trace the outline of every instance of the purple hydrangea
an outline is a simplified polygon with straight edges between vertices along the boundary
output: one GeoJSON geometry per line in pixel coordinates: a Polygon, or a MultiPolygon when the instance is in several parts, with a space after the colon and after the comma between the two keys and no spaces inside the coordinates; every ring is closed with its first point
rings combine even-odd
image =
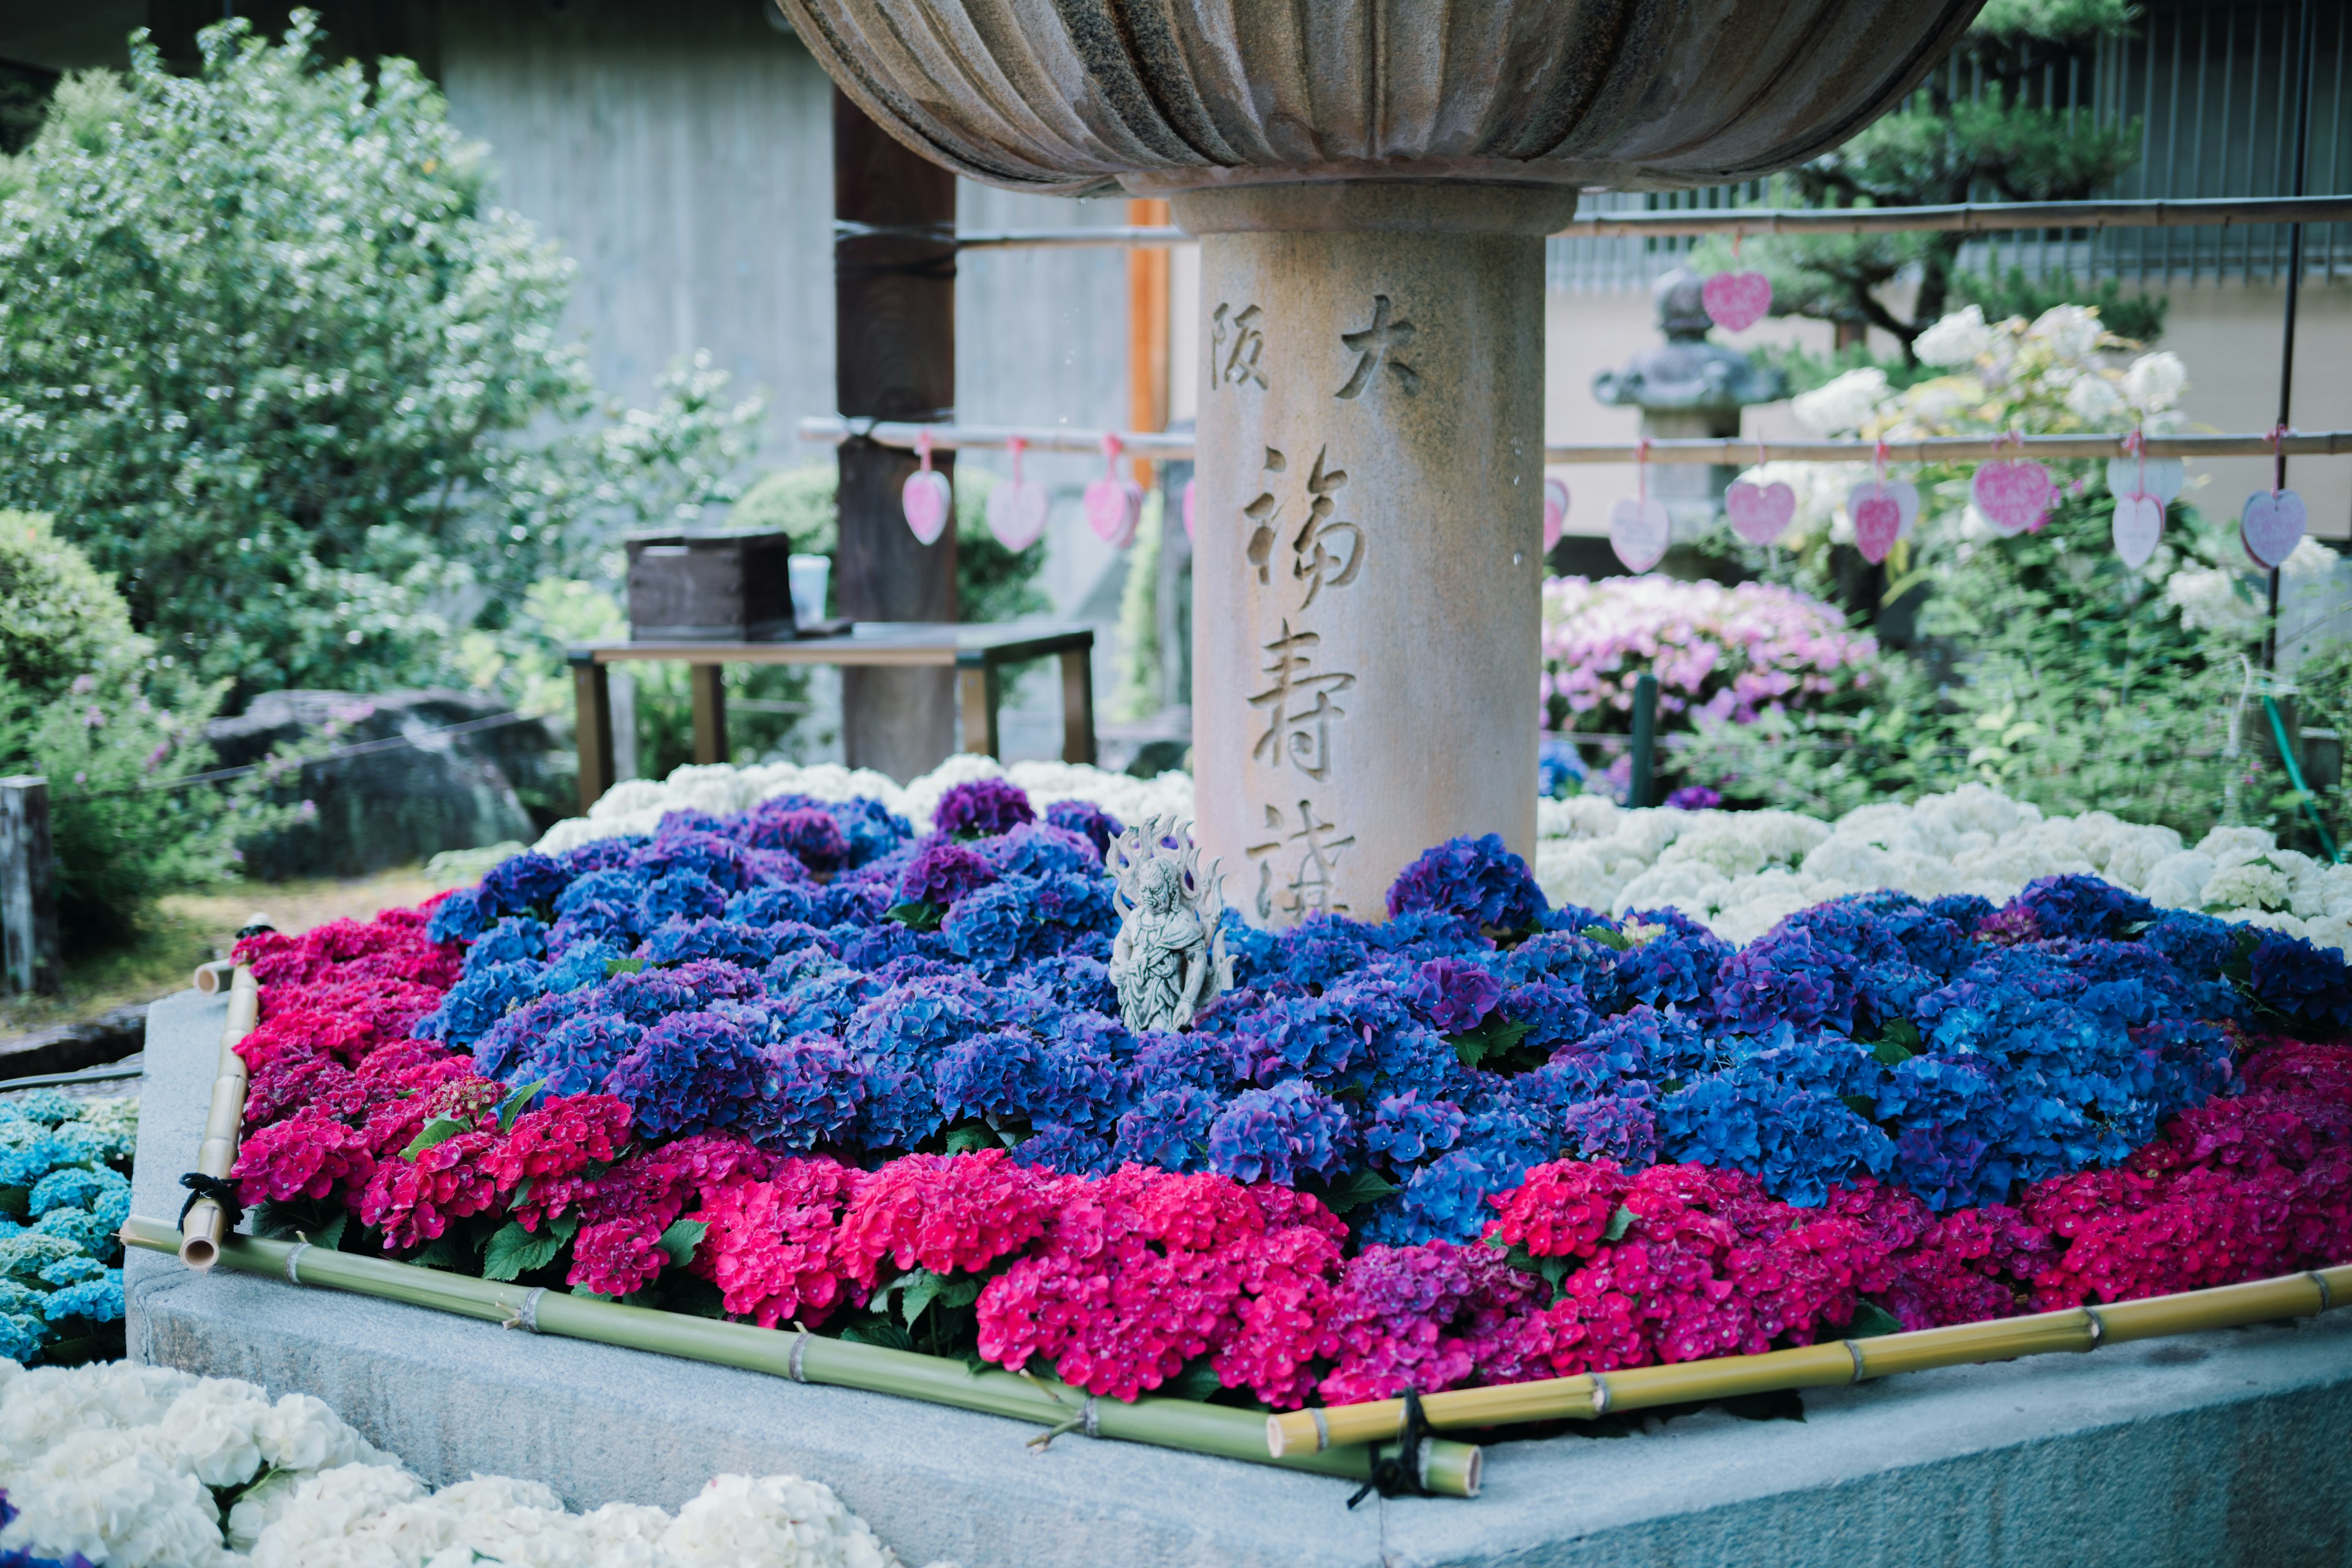
{"type": "Polygon", "coordinates": [[[1457,837],[1424,852],[1399,875],[1387,894],[1387,910],[1391,917],[1421,910],[1457,915],[1486,927],[1507,931],[1524,931],[1535,926],[1549,906],[1523,858],[1507,849],[1498,835],[1457,837]]]}
{"type": "Polygon", "coordinates": [[[961,897],[995,880],[995,870],[972,848],[943,837],[927,842],[899,879],[896,892],[900,901],[925,904],[942,910],[950,908],[961,897]]]}
{"type": "Polygon", "coordinates": [[[740,1109],[738,1124],[754,1142],[777,1152],[801,1153],[838,1140],[854,1126],[867,1083],[855,1058],[837,1040],[823,1034],[798,1035],[764,1050],[760,1099],[740,1109]]]}
{"type": "Polygon", "coordinates": [[[832,814],[817,807],[795,804],[790,796],[761,803],[743,815],[744,839],[751,847],[788,852],[811,872],[827,876],[847,865],[851,852],[850,838],[832,814]]]}
{"type": "Polygon", "coordinates": [[[945,791],[933,813],[934,833],[958,838],[991,837],[1037,819],[1026,793],[1002,778],[985,778],[957,784],[945,791]]]}
{"type": "Polygon", "coordinates": [[[1109,843],[1125,831],[1123,825],[1092,803],[1077,800],[1064,800],[1053,803],[1046,808],[1045,820],[1052,826],[1085,837],[1094,846],[1098,859],[1107,852],[1109,843]]]}
{"type": "Polygon", "coordinates": [[[669,1014],[652,1026],[614,1066],[603,1089],[630,1106],[633,1126],[649,1137],[667,1137],[704,1128],[730,1128],[759,1117],[763,1093],[768,1088],[768,1058],[761,1048],[769,1024],[765,1014],[740,1005],[718,1003],[704,1010],[669,1014]]]}
{"type": "Polygon", "coordinates": [[[1677,788],[1668,795],[1665,804],[1668,808],[1688,812],[1718,809],[1722,804],[1722,797],[1718,792],[1706,786],[1694,784],[1677,788]]]}
{"type": "Polygon", "coordinates": [[[2146,899],[2096,877],[2070,874],[2042,877],[2029,883],[2015,901],[2032,913],[2040,931],[2050,936],[2082,940],[2124,936],[2129,929],[2153,923],[2160,911],[2146,899]]]}
{"type": "Polygon", "coordinates": [[[1408,994],[1438,1030],[1446,1034],[1461,1033],[1475,1028],[1504,994],[1504,984],[1486,967],[1450,957],[1434,959],[1421,964],[1408,994]]]}

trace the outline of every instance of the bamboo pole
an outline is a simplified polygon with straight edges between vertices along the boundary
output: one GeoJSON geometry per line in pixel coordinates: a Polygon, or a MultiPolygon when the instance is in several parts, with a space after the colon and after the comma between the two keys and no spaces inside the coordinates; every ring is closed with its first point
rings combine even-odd
{"type": "Polygon", "coordinates": [[[192,984],[194,989],[204,995],[215,994],[231,984],[236,966],[233,961],[223,960],[196,966],[193,973],[192,984]]]}
{"type": "MultiPolygon", "coordinates": [[[[236,1047],[257,1023],[258,987],[249,965],[235,965],[211,1103],[195,1167],[200,1173],[215,1178],[226,1178],[236,1158],[248,1085],[247,1067],[236,1047]]],[[[200,1196],[187,1210],[179,1228],[176,1250],[183,1263],[196,1270],[209,1269],[217,1258],[226,1229],[226,1216],[216,1201],[200,1196]]]]}
{"type": "MultiPolygon", "coordinates": [[[[1771,1352],[1482,1388],[1433,1393],[1421,1397],[1424,1423],[1431,1428],[1460,1430],[1557,1419],[1591,1420],[1605,1413],[1850,1383],[1903,1373],[2063,1352],[2081,1352],[2116,1343],[2315,1315],[2352,1302],[2352,1265],[2160,1297],[1771,1352]]],[[[1266,1419],[1267,1451],[1276,1457],[1395,1436],[1405,1415],[1402,1398],[1291,1412],[1266,1419]]]]}
{"type": "MultiPolygon", "coordinates": [[[[869,421],[815,416],[800,421],[797,434],[804,441],[838,445],[856,436],[882,446],[912,449],[922,434],[939,449],[1002,449],[1017,437],[1032,450],[1097,454],[1106,433],[1114,435],[1135,456],[1177,460],[1194,458],[1193,437],[1181,434],[869,421]]],[[[1648,463],[1748,466],[1769,461],[1873,461],[1880,455],[1878,443],[1866,440],[1759,440],[1734,437],[1657,440],[1643,444],[1584,444],[1547,446],[1546,462],[1559,465],[1648,463]]],[[[1932,437],[1886,443],[1885,459],[1898,464],[1979,462],[2007,458],[2090,459],[2132,458],[2128,432],[2055,436],[1932,437]]],[[[2352,455],[2352,431],[2291,432],[2277,438],[2256,433],[2146,437],[2146,457],[2209,459],[2224,458],[2352,455]]]]}
{"type": "MultiPolygon", "coordinates": [[[[1094,1398],[1051,1379],[992,1370],[975,1373],[964,1363],[822,1336],[623,1305],[600,1299],[496,1282],[320,1247],[231,1235],[218,1242],[216,1257],[233,1269],[285,1279],[303,1287],[332,1289],[557,1335],[821,1384],[856,1388],[1045,1425],[1056,1429],[1361,1480],[1370,1475],[1372,1455],[1362,1446],[1276,1457],[1267,1453],[1260,1417],[1245,1410],[1151,1396],[1131,1404],[1094,1398]]],[[[1475,1497],[1484,1463],[1478,1447],[1430,1437],[1422,1443],[1417,1469],[1425,1490],[1440,1496],[1475,1497]]],[[[168,1253],[178,1244],[175,1231],[166,1223],[133,1215],[120,1232],[125,1245],[168,1253]]]]}

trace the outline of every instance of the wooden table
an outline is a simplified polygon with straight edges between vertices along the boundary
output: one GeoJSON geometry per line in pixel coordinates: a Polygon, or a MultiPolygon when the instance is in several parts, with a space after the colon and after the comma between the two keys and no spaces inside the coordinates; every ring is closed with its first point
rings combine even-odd
{"type": "Polygon", "coordinates": [[[614,783],[614,744],[607,666],[630,660],[689,664],[696,763],[729,761],[721,668],[729,664],[818,664],[876,667],[953,667],[957,673],[965,751],[998,755],[999,671],[1003,666],[1050,655],[1060,657],[1064,710],[1064,761],[1090,764],[1096,760],[1090,661],[1095,634],[1090,626],[1028,624],[995,625],[877,622],[855,624],[846,634],[772,642],[603,641],[572,646],[567,658],[574,676],[581,809],[584,813],[614,783]]]}

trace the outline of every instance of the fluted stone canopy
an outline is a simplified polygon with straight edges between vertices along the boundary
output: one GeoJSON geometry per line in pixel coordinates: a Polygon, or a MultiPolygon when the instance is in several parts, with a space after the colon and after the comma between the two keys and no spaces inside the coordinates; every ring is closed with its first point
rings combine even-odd
{"type": "Polygon", "coordinates": [[[1785,168],[1838,145],[1914,89],[1984,3],[1980,0],[779,0],[820,62],[866,112],[916,151],[969,178],[999,187],[1078,195],[1118,188],[1147,195],[1235,184],[1390,178],[1464,180],[1581,188],[1657,189],[1721,183],[1785,168]]]}

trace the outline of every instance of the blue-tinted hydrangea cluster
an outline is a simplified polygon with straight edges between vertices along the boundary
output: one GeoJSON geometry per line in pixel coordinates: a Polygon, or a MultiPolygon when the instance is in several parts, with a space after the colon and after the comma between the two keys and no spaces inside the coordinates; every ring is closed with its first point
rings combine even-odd
{"type": "Polygon", "coordinates": [[[2005,1199],[2017,1184],[2116,1160],[2153,1137],[2159,1120],[2229,1085],[2231,1025],[2352,1027],[2352,990],[2340,960],[2292,938],[2168,910],[2091,878],[2046,878],[2001,910],[1980,899],[1865,894],[1804,910],[1738,952],[1671,909],[1617,919],[1547,902],[1524,864],[1492,836],[1438,846],[1399,877],[1381,924],[1318,915],[1277,934],[1226,918],[1237,983],[1183,1035],[1132,1034],[1121,1025],[1105,963],[1117,922],[1099,855],[1118,826],[1090,807],[1034,813],[994,784],[941,812],[958,828],[923,839],[869,803],[770,802],[731,818],[674,813],[652,837],[516,859],[436,910],[433,934],[470,940],[463,979],[417,1033],[468,1050],[490,1077],[621,1096],[648,1135],[728,1128],[780,1151],[824,1150],[871,1162],[910,1150],[1005,1142],[1023,1163],[1093,1173],[1129,1162],[1296,1184],[1368,1202],[1349,1218],[1370,1241],[1474,1238],[1493,1194],[1557,1157],[1695,1161],[1756,1173],[1775,1195],[1804,1205],[1864,1174],[1907,1185],[1939,1208],[2005,1199]]]}
{"type": "Polygon", "coordinates": [[[50,1090],[0,1103],[0,1355],[27,1363],[60,1339],[87,1339],[100,1325],[120,1321],[124,1314],[119,1232],[131,1209],[131,1187],[126,1176],[136,1135],[136,1101],[112,1099],[74,1100],[50,1090]]]}

